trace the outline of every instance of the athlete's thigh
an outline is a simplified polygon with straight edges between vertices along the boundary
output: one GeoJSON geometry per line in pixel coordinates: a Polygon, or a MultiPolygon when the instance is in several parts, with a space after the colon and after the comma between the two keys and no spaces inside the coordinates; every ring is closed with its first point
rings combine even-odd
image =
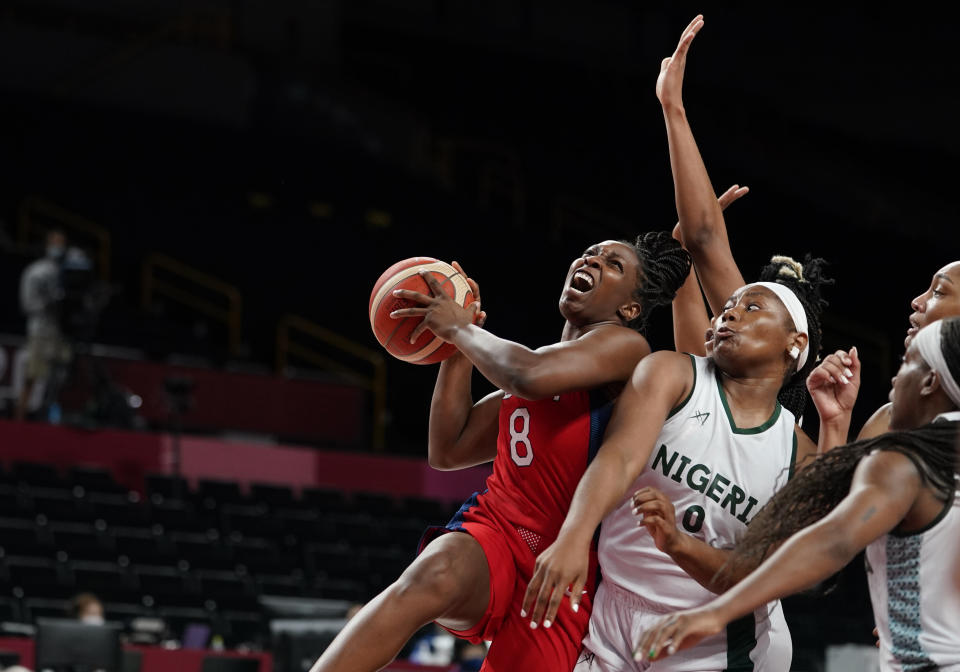
{"type": "Polygon", "coordinates": [[[484,550],[476,539],[466,533],[449,533],[441,536],[430,542],[401,576],[398,582],[424,594],[425,599],[436,600],[444,605],[437,619],[443,626],[456,630],[468,630],[484,617],[490,598],[490,572],[484,550]]]}

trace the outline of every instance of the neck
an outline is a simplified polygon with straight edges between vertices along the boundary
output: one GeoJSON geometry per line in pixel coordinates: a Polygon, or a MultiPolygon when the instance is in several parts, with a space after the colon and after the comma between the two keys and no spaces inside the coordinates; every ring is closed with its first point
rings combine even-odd
{"type": "Polygon", "coordinates": [[[783,384],[782,371],[765,375],[746,375],[742,376],[720,371],[721,381],[733,417],[738,427],[744,428],[757,426],[765,422],[772,415],[777,403],[777,395],[783,384]]]}
{"type": "Polygon", "coordinates": [[[579,338],[596,329],[612,325],[619,326],[623,326],[619,319],[611,319],[609,320],[602,320],[585,324],[574,324],[569,321],[565,322],[562,333],[561,342],[570,341],[579,338]]]}

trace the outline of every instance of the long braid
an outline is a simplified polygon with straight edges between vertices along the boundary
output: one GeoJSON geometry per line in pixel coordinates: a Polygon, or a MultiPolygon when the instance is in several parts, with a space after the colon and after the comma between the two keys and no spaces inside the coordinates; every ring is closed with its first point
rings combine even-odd
{"type": "Polygon", "coordinates": [[[803,368],[788,379],[779,392],[778,398],[782,406],[791,411],[798,420],[803,415],[808,398],[805,382],[808,374],[817,366],[822,344],[822,331],[821,320],[823,309],[828,305],[821,295],[822,286],[833,284],[835,280],[825,277],[824,270],[827,262],[820,258],[812,258],[808,253],[801,264],[787,256],[774,256],[769,264],[761,270],[760,280],[785,285],[795,293],[804,309],[808,322],[809,355],[803,368]]]}
{"type": "Polygon", "coordinates": [[[634,243],[620,241],[634,249],[639,262],[637,284],[633,296],[640,304],[642,308],[638,316],[625,325],[645,335],[650,314],[657,306],[670,304],[685,281],[690,271],[692,260],[689,253],[667,231],[655,231],[639,235],[634,243]]]}
{"type": "Polygon", "coordinates": [[[953,496],[957,466],[956,443],[960,422],[934,422],[913,430],[889,433],[837,447],[809,462],[751,520],[746,533],[737,544],[732,556],[719,574],[737,574],[741,568],[752,569],[759,565],[771,549],[806,527],[815,523],[831,512],[848,494],[854,473],[859,462],[873,450],[888,450],[902,453],[915,464],[924,482],[945,500],[953,496]]]}

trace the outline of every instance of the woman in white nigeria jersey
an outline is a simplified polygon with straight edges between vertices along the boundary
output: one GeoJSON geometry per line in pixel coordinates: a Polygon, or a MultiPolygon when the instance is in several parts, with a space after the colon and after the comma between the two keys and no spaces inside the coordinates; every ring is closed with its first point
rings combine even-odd
{"type": "Polygon", "coordinates": [[[952,317],[927,325],[913,337],[891,389],[890,433],[832,449],[809,465],[760,512],[732,555],[731,571],[739,574],[761,563],[759,568],[724,595],[699,608],[664,617],[648,628],[638,646],[637,654],[656,662],[721,630],[727,622],[765,602],[799,592],[838,571],[865,547],[869,587],[880,640],[880,661],[883,672],[910,670],[960,671],[960,594],[951,577],[960,530],[960,500],[957,489],[960,411],[960,318],[952,317]]]}

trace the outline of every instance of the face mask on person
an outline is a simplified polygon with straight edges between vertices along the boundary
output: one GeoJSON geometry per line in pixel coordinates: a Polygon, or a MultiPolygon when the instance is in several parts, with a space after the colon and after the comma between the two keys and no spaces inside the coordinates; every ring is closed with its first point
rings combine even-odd
{"type": "Polygon", "coordinates": [[[105,621],[102,615],[94,614],[86,614],[81,617],[80,620],[83,623],[91,625],[103,625],[105,621]]]}
{"type": "Polygon", "coordinates": [[[65,247],[58,245],[49,245],[46,249],[46,256],[51,259],[56,260],[62,259],[65,253],[65,247]]]}

